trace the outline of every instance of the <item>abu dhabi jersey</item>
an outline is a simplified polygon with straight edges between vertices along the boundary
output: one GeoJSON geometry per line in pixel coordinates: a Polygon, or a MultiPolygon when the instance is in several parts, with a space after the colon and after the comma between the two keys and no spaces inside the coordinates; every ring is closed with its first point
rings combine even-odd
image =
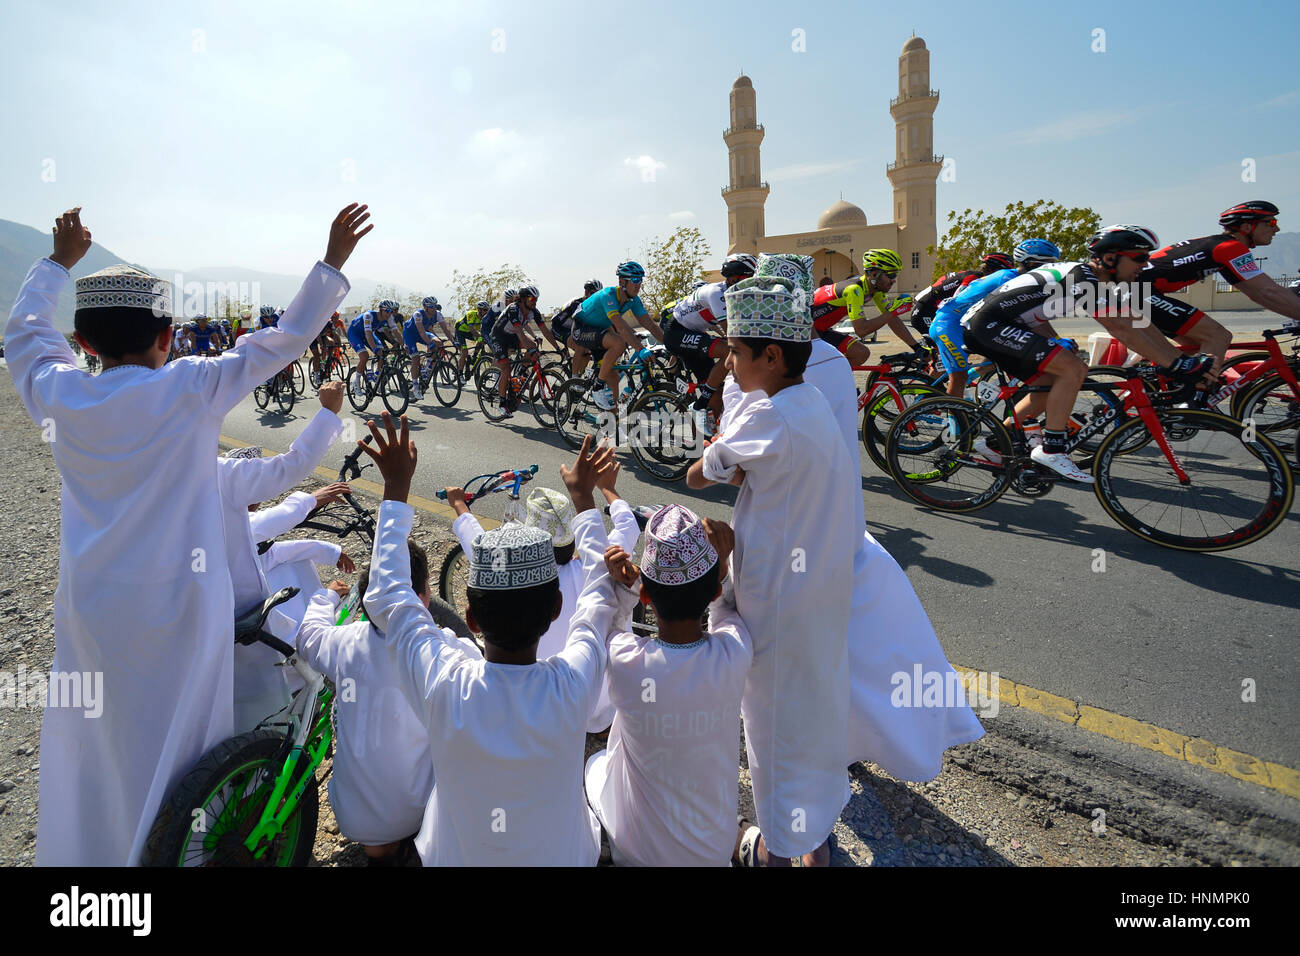
{"type": "Polygon", "coordinates": [[[672,320],[690,331],[701,332],[708,332],[726,319],[724,294],[727,287],[725,280],[700,286],[673,305],[672,320]]]}
{"type": "Polygon", "coordinates": [[[1042,267],[1010,279],[973,306],[966,314],[962,324],[970,330],[982,323],[999,322],[1017,325],[1039,334],[1046,334],[1051,322],[1062,318],[1091,317],[1114,305],[1119,305],[1117,289],[1113,284],[1100,279],[1085,262],[1061,262],[1042,267]]]}

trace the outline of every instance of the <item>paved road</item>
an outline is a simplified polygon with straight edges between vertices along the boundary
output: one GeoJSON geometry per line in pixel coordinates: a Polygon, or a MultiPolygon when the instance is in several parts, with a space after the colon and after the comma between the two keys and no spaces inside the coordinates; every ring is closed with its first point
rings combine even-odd
{"type": "MultiPolygon", "coordinates": [[[[1271,536],[1247,548],[1215,555],[1186,554],[1151,546],[1116,526],[1101,509],[1091,489],[1057,486],[1045,499],[1027,500],[1010,493],[984,511],[964,517],[931,513],[911,504],[863,453],[862,484],[869,529],[904,567],[930,614],[950,659],[1047,691],[1300,769],[1300,736],[1293,731],[1300,708],[1300,547],[1300,514],[1293,512],[1271,536]],[[1242,702],[1242,681],[1250,677],[1256,684],[1256,701],[1242,702]],[[1106,571],[1093,572],[1094,549],[1106,551],[1106,571]]],[[[455,408],[424,405],[409,412],[422,454],[414,491],[424,496],[478,474],[538,463],[542,482],[560,488],[559,465],[572,457],[555,432],[542,432],[526,412],[500,426],[485,422],[469,389],[455,408]]],[[[285,450],[313,412],[314,398],[298,406],[288,420],[258,411],[249,399],[227,417],[223,431],[229,436],[277,451],[285,450]]],[[[729,517],[735,491],[718,487],[702,492],[645,480],[628,454],[619,489],[634,504],[680,500],[706,516],[729,517]]],[[[324,462],[333,469],[347,450],[341,443],[324,462]]],[[[1249,317],[1232,325],[1251,332],[1260,326],[1249,317]]],[[[1085,336],[1092,329],[1064,327],[1061,332],[1085,336]]],[[[500,516],[496,502],[483,513],[500,516]]]]}

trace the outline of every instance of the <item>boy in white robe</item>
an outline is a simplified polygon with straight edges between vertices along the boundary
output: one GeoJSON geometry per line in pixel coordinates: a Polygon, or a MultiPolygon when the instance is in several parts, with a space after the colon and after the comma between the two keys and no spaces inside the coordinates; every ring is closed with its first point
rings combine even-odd
{"type": "Polygon", "coordinates": [[[63,336],[51,323],[59,293],[92,241],[74,208],[55,224],[53,254],[33,265],[18,294],[5,333],[8,366],[25,407],[47,435],[62,479],[60,578],[54,601],[55,671],[103,674],[104,707],[98,720],[69,707],[47,707],[42,726],[37,862],[42,865],[135,865],[164,796],[206,751],[232,733],[233,601],[217,479],[217,438],[223,417],[256,385],[302,353],[349,290],[340,269],[365,231],[355,231],[369,214],[351,205],[335,217],[325,258],[313,268],[277,332],[215,358],[167,361],[172,335],[170,288],[152,275],[120,265],[77,280],[76,337],[83,350],[100,356],[105,370],[94,378],[79,370],[63,336]]]}
{"type": "Polygon", "coordinates": [[[537,660],[537,642],[561,610],[553,547],[546,532],[512,523],[480,535],[471,557],[468,624],[483,633],[486,650],[480,661],[448,642],[411,586],[405,540],[413,520],[406,501],[416,460],[404,416],[400,441],[386,412],[387,442],[371,423],[376,442],[366,452],[378,462],[385,481],[366,607],[397,660],[403,692],[425,725],[437,775],[416,844],[425,866],[485,865],[593,866],[599,857],[599,824],[586,803],[581,785],[586,723],[604,671],[606,635],[614,613],[614,583],[604,566],[605,530],[593,497],[596,475],[614,457],[610,448],[591,455],[588,437],[573,470],[561,469],[576,510],[576,543],[588,575],[564,650],[549,659],[537,660]]]}
{"type": "MultiPolygon", "coordinates": [[[[567,496],[548,488],[534,488],[526,500],[525,526],[540,528],[550,534],[553,542],[563,604],[560,616],[553,621],[538,643],[537,659],[545,659],[559,653],[566,644],[570,625],[585,578],[582,561],[574,561],[573,505],[567,496]]],[[[620,465],[616,461],[598,476],[598,486],[608,505],[613,528],[609,535],[610,543],[630,553],[635,550],[640,534],[640,527],[630,505],[616,493],[616,483],[620,465]]],[[[471,514],[462,488],[446,488],[446,500],[458,514],[451,527],[466,554],[472,554],[473,543],[483,530],[477,518],[471,514]]],[[[588,726],[588,733],[601,734],[610,727],[613,716],[607,678],[597,698],[588,726]]]]}
{"type": "MultiPolygon", "coordinates": [[[[403,863],[402,843],[418,832],[434,782],[434,769],[424,726],[400,691],[396,657],[390,653],[373,625],[364,620],[337,626],[333,625],[340,599],[348,593],[347,585],[336,582],[314,594],[296,638],[298,651],[309,665],[329,677],[340,690],[335,703],[337,730],[329,795],[342,835],[362,844],[372,866],[403,863]]],[[[426,604],[430,597],[427,554],[410,538],[407,543],[413,589],[426,604]]],[[[472,642],[462,640],[447,632],[443,637],[472,659],[482,657],[472,642]]],[[[356,584],[363,594],[371,575],[367,566],[356,584]]]]}
{"type": "MultiPolygon", "coordinates": [[[[905,572],[867,530],[861,493],[854,495],[854,514],[859,534],[853,567],[853,596],[848,637],[850,688],[849,748],[847,762],[871,761],[899,780],[920,781],[932,780],[942,770],[942,755],[947,748],[980,739],[985,732],[964,698],[953,702],[951,706],[895,707],[895,674],[902,673],[911,678],[916,665],[951,686],[952,670],[926,613],[905,572]]],[[[815,385],[827,399],[858,476],[860,461],[856,383],[847,358],[823,339],[815,337],[803,381],[815,385]]],[[[808,291],[812,288],[811,257],[760,255],[756,275],[789,275],[808,291]]],[[[723,400],[742,394],[730,379],[723,400]]]]}
{"type": "Polygon", "coordinates": [[[702,522],[684,506],[668,505],[656,512],[647,525],[645,554],[640,572],[623,549],[612,544],[606,553],[607,568],[620,584],[620,615],[610,632],[608,678],[615,714],[607,748],[589,758],[584,775],[588,799],[607,832],[614,863],[647,866],[729,866],[735,849],[741,700],[753,655],[749,634],[722,582],[734,538],[725,522],[702,522]],[[658,636],[650,637],[630,632],[628,616],[639,574],[641,595],[649,598],[658,619],[658,636]],[[706,608],[710,616],[707,631],[700,623],[706,608]]]}
{"type": "Polygon", "coordinates": [[[785,866],[798,855],[807,866],[829,864],[828,837],[850,793],[846,768],[849,686],[846,649],[856,528],[835,513],[860,494],[860,485],[823,395],[801,378],[810,350],[812,325],[804,290],[788,279],[757,277],[740,282],[727,292],[728,367],[743,392],[763,392],[750,400],[687,473],[688,486],[700,489],[715,481],[740,485],[733,518],[736,538],[733,566],[737,606],[753,637],[754,658],[742,707],[749,764],[763,842],[758,845],[758,862],[785,866]]]}

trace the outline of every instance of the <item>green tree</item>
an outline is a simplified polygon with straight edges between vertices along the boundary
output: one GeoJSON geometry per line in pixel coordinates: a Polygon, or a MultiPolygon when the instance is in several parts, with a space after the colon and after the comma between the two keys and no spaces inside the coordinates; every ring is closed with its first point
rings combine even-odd
{"type": "Polygon", "coordinates": [[[981,254],[998,251],[1010,254],[1015,245],[1027,238],[1045,238],[1056,244],[1061,250],[1064,262],[1087,259],[1086,240],[1101,227],[1101,217],[1089,207],[1067,208],[1052,200],[1039,200],[1029,205],[1019,202],[1009,204],[1001,215],[967,209],[959,215],[953,210],[948,215],[948,228],[937,244],[928,247],[927,253],[935,256],[933,279],[949,272],[977,268],[981,254]]]}
{"type": "Polygon", "coordinates": [[[401,298],[395,286],[387,284],[377,284],[371,297],[369,304],[366,308],[373,311],[377,311],[381,301],[388,299],[401,303],[401,298]]]}
{"type": "Polygon", "coordinates": [[[462,315],[477,301],[496,302],[506,288],[516,288],[531,283],[519,265],[503,264],[494,270],[479,269],[466,273],[454,270],[449,280],[450,302],[443,304],[444,315],[449,318],[462,315]]]}
{"type": "Polygon", "coordinates": [[[690,292],[695,283],[704,278],[703,263],[710,253],[710,248],[698,227],[679,226],[667,239],[654,238],[644,243],[639,259],[647,273],[639,295],[651,315],[657,317],[664,307],[690,292]]]}

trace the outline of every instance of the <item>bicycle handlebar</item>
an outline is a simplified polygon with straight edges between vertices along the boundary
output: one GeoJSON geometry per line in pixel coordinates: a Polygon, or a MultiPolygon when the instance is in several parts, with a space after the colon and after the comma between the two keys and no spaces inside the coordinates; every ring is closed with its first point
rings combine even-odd
{"type": "MultiPolygon", "coordinates": [[[[475,481],[484,480],[483,489],[476,493],[466,490],[465,496],[467,504],[484,494],[504,488],[509,483],[521,484],[525,481],[530,480],[538,471],[540,467],[536,464],[524,468],[489,474],[475,476],[467,481],[464,487],[472,485],[475,481]],[[493,481],[499,482],[494,486],[488,489],[488,484],[493,481]]],[[[435,491],[435,497],[441,500],[447,500],[446,489],[435,491]]]]}

